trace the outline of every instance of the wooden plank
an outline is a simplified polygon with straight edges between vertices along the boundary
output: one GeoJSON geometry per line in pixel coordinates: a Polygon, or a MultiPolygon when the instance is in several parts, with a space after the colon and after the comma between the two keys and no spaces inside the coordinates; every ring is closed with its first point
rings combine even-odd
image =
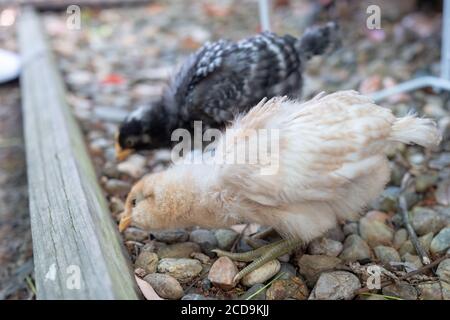
{"type": "Polygon", "coordinates": [[[65,100],[65,90],[62,79],[56,67],[38,16],[32,9],[27,8],[22,12],[19,24],[19,39],[23,62],[23,67],[20,81],[21,85],[26,147],[30,208],[37,293],[37,299],[136,299],[140,297],[132,272],[116,227],[112,220],[104,197],[100,188],[80,130],[65,100]]]}

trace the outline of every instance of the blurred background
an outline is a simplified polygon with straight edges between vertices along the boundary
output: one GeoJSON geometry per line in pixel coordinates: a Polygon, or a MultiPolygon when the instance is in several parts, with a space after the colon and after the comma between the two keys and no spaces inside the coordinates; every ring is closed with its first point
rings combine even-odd
{"type": "MultiPolygon", "coordinates": [[[[0,49],[18,53],[16,29],[22,3],[32,3],[39,8],[68,91],[67,99],[84,132],[100,180],[115,218],[122,211],[124,198],[134,180],[145,172],[161,170],[167,165],[168,155],[166,151],[134,158],[127,166],[118,166],[114,157],[113,136],[118,124],[129,111],[156,100],[161,93],[168,78],[184,58],[207,42],[224,38],[238,40],[261,31],[257,0],[221,0],[81,1],[35,0],[31,1],[12,1],[0,3],[0,49]],[[69,28],[67,22],[72,13],[65,10],[74,2],[80,6],[80,28],[69,28]]],[[[330,92],[341,89],[356,89],[363,93],[368,94],[423,75],[440,75],[440,57],[442,1],[408,0],[397,1],[385,0],[360,1],[332,0],[272,0],[270,14],[272,32],[300,36],[308,26],[334,20],[340,24],[342,35],[342,47],[330,54],[315,58],[307,65],[303,98],[307,99],[323,90],[330,92]],[[381,29],[367,29],[368,6],[374,4],[381,8],[381,29]]],[[[34,299],[31,239],[28,214],[25,155],[23,146],[19,83],[15,80],[6,79],[0,86],[0,299],[34,299]]],[[[403,172],[413,167],[422,184],[412,191],[421,205],[429,207],[450,219],[449,203],[450,123],[448,93],[425,89],[394,95],[380,103],[401,116],[410,110],[437,119],[445,137],[441,150],[430,157],[418,148],[411,147],[403,150],[401,156],[392,156],[393,176],[390,183],[391,188],[398,188],[403,172]]],[[[126,243],[133,257],[138,254],[133,244],[126,243]]]]}

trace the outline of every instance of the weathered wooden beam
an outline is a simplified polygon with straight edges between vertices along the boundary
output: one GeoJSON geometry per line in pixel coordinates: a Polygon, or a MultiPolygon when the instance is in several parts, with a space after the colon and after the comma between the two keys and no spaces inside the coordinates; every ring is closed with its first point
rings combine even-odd
{"type": "Polygon", "coordinates": [[[136,299],[140,297],[118,233],[110,215],[105,199],[98,184],[95,173],[79,128],[65,100],[65,90],[62,79],[57,69],[38,16],[32,9],[26,8],[21,15],[19,23],[19,38],[23,64],[20,82],[21,86],[25,134],[30,208],[36,283],[38,299],[136,299]]]}

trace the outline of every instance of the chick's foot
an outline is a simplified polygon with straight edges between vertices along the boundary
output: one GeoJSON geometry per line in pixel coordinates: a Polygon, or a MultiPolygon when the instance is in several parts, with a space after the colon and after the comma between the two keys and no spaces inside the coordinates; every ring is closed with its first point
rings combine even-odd
{"type": "Polygon", "coordinates": [[[241,270],[234,278],[234,282],[237,283],[244,277],[261,266],[270,261],[286,254],[299,247],[303,244],[301,240],[295,239],[287,239],[285,240],[281,240],[262,247],[258,248],[254,250],[242,253],[235,253],[224,251],[219,249],[213,250],[219,257],[224,256],[228,257],[233,260],[247,262],[252,262],[241,270]]]}

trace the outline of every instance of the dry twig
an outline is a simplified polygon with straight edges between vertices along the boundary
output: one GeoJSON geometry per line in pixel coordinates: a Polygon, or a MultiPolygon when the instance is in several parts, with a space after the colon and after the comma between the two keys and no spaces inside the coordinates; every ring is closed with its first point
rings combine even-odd
{"type": "Polygon", "coordinates": [[[406,201],[403,193],[409,185],[410,181],[410,174],[406,173],[402,180],[401,190],[399,198],[399,207],[401,211],[404,224],[407,230],[410,239],[415,249],[421,260],[422,264],[426,265],[430,264],[430,259],[420,243],[420,242],[413,228],[409,219],[409,215],[406,201]]]}
{"type": "Polygon", "coordinates": [[[249,223],[247,223],[238,236],[235,240],[230,250],[230,252],[235,252],[238,242],[239,243],[243,236],[246,230],[249,226],[249,223]]]}
{"type": "MultiPolygon", "coordinates": [[[[411,277],[422,273],[436,266],[441,262],[446,259],[450,258],[450,254],[447,254],[426,265],[416,270],[410,272],[398,278],[396,281],[392,280],[387,280],[382,282],[377,290],[381,289],[397,281],[397,282],[402,281],[411,277]]],[[[371,291],[372,290],[367,287],[363,287],[365,288],[358,289],[355,294],[361,294],[366,293],[371,291]]]]}

